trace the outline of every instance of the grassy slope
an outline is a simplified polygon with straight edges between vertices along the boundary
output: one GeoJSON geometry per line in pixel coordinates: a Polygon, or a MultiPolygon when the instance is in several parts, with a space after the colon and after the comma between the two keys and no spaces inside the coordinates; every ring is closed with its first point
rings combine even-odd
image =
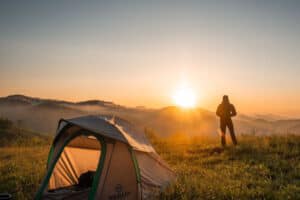
{"type": "MultiPolygon", "coordinates": [[[[247,136],[239,137],[241,143],[237,148],[229,147],[224,150],[220,149],[217,140],[212,140],[197,138],[190,140],[177,136],[173,138],[163,139],[151,135],[151,140],[158,152],[170,165],[176,172],[179,180],[170,188],[162,198],[175,199],[300,199],[300,136],[274,137],[263,137],[247,136]]],[[[31,199],[36,191],[43,176],[45,168],[47,156],[49,148],[49,144],[45,143],[44,145],[34,146],[26,146],[0,147],[0,192],[11,192],[17,199],[31,199]]]]}
{"type": "Polygon", "coordinates": [[[12,123],[8,126],[4,126],[9,121],[0,119],[0,192],[8,192],[13,194],[14,199],[32,199],[33,196],[44,174],[46,160],[51,140],[51,137],[43,135],[27,130],[15,127],[12,123]]]}
{"type": "Polygon", "coordinates": [[[178,182],[171,187],[167,193],[165,198],[172,199],[300,199],[300,136],[294,136],[278,137],[274,136],[268,137],[240,136],[240,145],[237,147],[228,147],[224,150],[220,148],[217,141],[204,141],[200,139],[194,139],[183,144],[173,141],[167,140],[163,141],[156,138],[152,140],[158,152],[171,166],[176,172],[178,176],[178,182]]]}

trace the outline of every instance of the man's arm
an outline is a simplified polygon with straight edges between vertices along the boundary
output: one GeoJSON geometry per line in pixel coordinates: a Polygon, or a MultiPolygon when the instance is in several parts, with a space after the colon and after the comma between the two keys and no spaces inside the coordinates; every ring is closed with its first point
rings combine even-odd
{"type": "Polygon", "coordinates": [[[231,116],[232,117],[233,117],[237,115],[236,109],[235,109],[234,105],[231,105],[231,114],[230,112],[231,116]]]}
{"type": "Polygon", "coordinates": [[[217,108],[216,115],[220,117],[221,115],[221,106],[220,104],[217,108]]]}

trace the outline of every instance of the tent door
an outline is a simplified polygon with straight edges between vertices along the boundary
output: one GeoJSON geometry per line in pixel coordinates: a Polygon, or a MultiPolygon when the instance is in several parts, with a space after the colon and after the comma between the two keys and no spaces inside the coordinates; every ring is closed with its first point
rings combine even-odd
{"type": "MultiPolygon", "coordinates": [[[[55,146],[51,147],[48,161],[52,160],[51,165],[48,165],[48,170],[45,178],[35,198],[36,199],[48,199],[47,196],[56,196],[59,198],[66,196],[68,196],[68,189],[73,189],[72,194],[69,198],[74,199],[75,194],[82,199],[94,199],[95,195],[102,171],[106,154],[106,143],[102,137],[88,132],[81,132],[72,135],[66,139],[62,147],[55,151],[59,153],[53,153],[55,150],[55,146]]],[[[71,194],[70,190],[69,194],[71,194]]]]}

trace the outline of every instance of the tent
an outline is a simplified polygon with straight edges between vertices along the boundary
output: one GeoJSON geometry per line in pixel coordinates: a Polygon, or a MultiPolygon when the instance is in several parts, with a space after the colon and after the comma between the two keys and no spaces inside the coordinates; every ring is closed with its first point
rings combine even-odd
{"type": "Polygon", "coordinates": [[[36,195],[35,199],[96,199],[111,200],[124,199],[128,200],[135,199],[152,199],[156,198],[160,191],[171,182],[175,178],[175,174],[159,156],[142,132],[135,129],[132,124],[122,119],[109,116],[85,116],[71,119],[60,119],[58,126],[56,136],[51,147],[48,158],[46,174],[36,195]]]}

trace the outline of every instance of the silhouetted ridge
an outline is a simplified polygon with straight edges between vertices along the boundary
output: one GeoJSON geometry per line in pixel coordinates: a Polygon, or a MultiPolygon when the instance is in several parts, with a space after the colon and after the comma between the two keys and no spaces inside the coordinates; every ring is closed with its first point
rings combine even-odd
{"type": "Polygon", "coordinates": [[[117,106],[112,102],[108,101],[94,100],[86,100],[88,101],[83,101],[75,103],[78,105],[90,105],[105,106],[117,106]]]}

